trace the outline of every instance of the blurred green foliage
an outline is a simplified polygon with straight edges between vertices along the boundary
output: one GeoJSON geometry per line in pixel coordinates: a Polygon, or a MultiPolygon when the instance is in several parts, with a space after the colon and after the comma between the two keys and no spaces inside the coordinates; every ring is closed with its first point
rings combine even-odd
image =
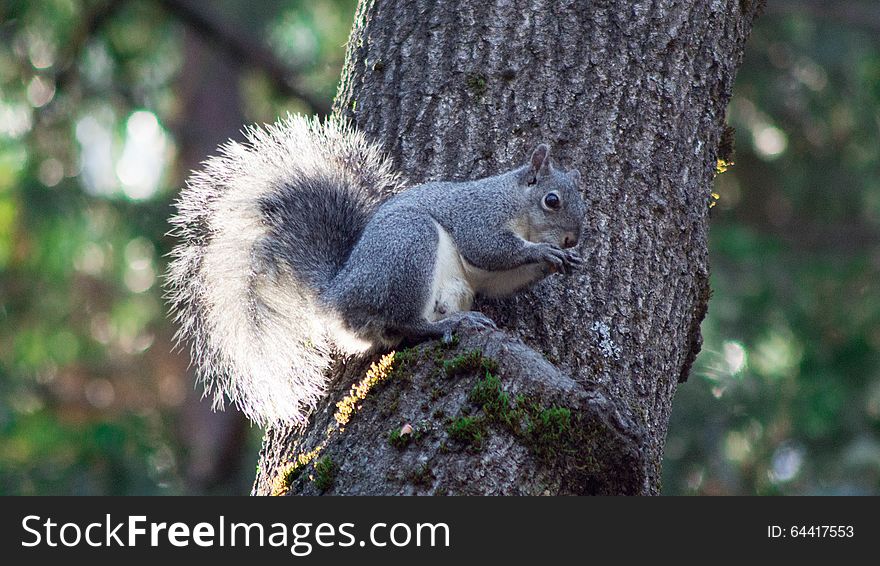
{"type": "MultiPolygon", "coordinates": [[[[165,235],[171,202],[184,179],[178,157],[186,149],[171,130],[184,123],[181,72],[187,52],[185,25],[168,3],[100,0],[16,0],[0,3],[0,366],[0,493],[150,494],[188,492],[179,411],[191,383],[184,357],[172,351],[172,328],[165,316],[160,277],[172,242],[165,235]]],[[[329,101],[335,91],[354,8],[354,0],[326,0],[311,2],[262,2],[258,11],[245,1],[189,3],[219,19],[234,23],[238,32],[273,52],[299,77],[299,87],[329,101]]],[[[241,77],[242,114],[248,122],[271,121],[288,110],[307,110],[300,101],[279,92],[261,71],[248,69],[241,77]]],[[[249,490],[259,438],[255,429],[247,453],[241,456],[240,474],[215,490],[239,493],[249,490]]]]}
{"type": "MultiPolygon", "coordinates": [[[[164,313],[159,280],[172,242],[165,235],[171,202],[186,173],[187,117],[182,115],[188,93],[182,71],[188,56],[187,23],[172,9],[175,2],[88,0],[8,0],[0,4],[0,493],[154,494],[190,492],[180,410],[191,384],[184,357],[172,352],[172,328],[164,313]]],[[[728,121],[737,130],[735,165],[717,178],[718,205],[712,209],[711,250],[714,294],[704,326],[705,346],[688,383],[680,386],[670,425],[664,474],[665,493],[879,493],[880,489],[880,232],[880,110],[880,39],[867,30],[771,12],[757,23],[738,79],[728,121]]],[[[296,87],[328,102],[335,91],[355,0],[261,1],[259,10],[239,0],[195,4],[270,51],[297,76],[296,87]]],[[[248,122],[271,121],[285,112],[311,109],[246,61],[238,86],[242,114],[248,122]]],[[[246,493],[252,478],[259,432],[255,430],[234,476],[214,488],[217,492],[246,493]]]]}
{"type": "Polygon", "coordinates": [[[874,30],[880,22],[864,22],[864,29],[797,15],[778,17],[771,12],[757,22],[747,48],[728,114],[728,122],[737,129],[735,165],[715,180],[719,203],[713,210],[710,243],[713,294],[704,326],[705,344],[689,382],[679,388],[672,414],[664,470],[664,493],[754,494],[877,494],[880,490],[880,236],[880,40],[874,30]]]}

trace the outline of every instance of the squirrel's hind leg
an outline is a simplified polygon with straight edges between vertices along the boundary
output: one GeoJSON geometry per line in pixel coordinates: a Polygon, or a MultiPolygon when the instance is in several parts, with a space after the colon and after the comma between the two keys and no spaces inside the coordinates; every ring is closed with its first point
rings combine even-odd
{"type": "Polygon", "coordinates": [[[496,324],[488,317],[478,311],[462,311],[453,313],[447,317],[436,321],[430,321],[423,319],[407,325],[401,325],[387,329],[392,333],[400,336],[405,340],[413,342],[421,342],[427,340],[441,338],[445,344],[451,342],[454,334],[466,328],[477,329],[497,329],[496,324]]]}

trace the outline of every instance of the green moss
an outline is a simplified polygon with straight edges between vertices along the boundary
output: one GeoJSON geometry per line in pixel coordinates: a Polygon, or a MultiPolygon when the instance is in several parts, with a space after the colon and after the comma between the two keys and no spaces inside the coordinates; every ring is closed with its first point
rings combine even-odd
{"type": "Polygon", "coordinates": [[[524,396],[518,395],[515,401],[511,401],[510,394],[504,390],[499,377],[487,371],[484,378],[477,381],[470,393],[468,399],[482,409],[490,422],[498,424],[508,429],[516,435],[520,435],[522,427],[521,423],[527,420],[528,414],[526,401],[524,396]]]}
{"type": "Polygon", "coordinates": [[[328,455],[318,460],[314,465],[314,472],[312,480],[316,488],[323,492],[331,488],[334,484],[338,471],[338,467],[328,455]]]}
{"type": "Polygon", "coordinates": [[[401,449],[407,446],[411,440],[411,434],[401,435],[401,428],[397,428],[390,431],[388,439],[390,444],[396,448],[401,449]]]}
{"type": "Polygon", "coordinates": [[[417,441],[423,434],[423,430],[414,427],[412,431],[408,434],[401,434],[402,428],[393,429],[389,434],[389,444],[401,450],[407,446],[411,442],[417,441]]]}
{"type": "MultiPolygon", "coordinates": [[[[509,393],[504,390],[499,377],[487,371],[484,377],[477,381],[470,393],[468,399],[483,411],[484,425],[495,425],[510,432],[532,451],[545,461],[551,461],[562,456],[576,455],[583,450],[583,445],[591,440],[588,436],[594,432],[591,428],[578,426],[570,408],[559,406],[543,407],[538,401],[519,394],[512,401],[509,393]]],[[[473,421],[479,417],[466,417],[473,421]]]]}
{"type": "Polygon", "coordinates": [[[304,465],[293,464],[288,466],[283,469],[279,478],[273,491],[279,494],[284,493],[290,489],[294,481],[300,477],[306,466],[304,465]]]}
{"type": "Polygon", "coordinates": [[[529,423],[526,429],[526,435],[530,446],[537,454],[545,459],[551,459],[556,456],[561,447],[565,446],[573,438],[571,420],[571,410],[564,407],[551,407],[539,411],[534,415],[530,415],[529,423]]]}
{"type": "Polygon", "coordinates": [[[434,342],[431,348],[425,350],[425,354],[433,359],[436,365],[442,365],[446,353],[457,348],[460,343],[460,336],[457,334],[453,334],[449,342],[441,340],[434,342]]]}
{"type": "Polygon", "coordinates": [[[487,371],[484,378],[478,380],[468,397],[470,401],[482,407],[488,416],[505,420],[511,409],[509,394],[502,389],[501,382],[497,376],[487,371]]]}
{"type": "Polygon", "coordinates": [[[447,427],[447,431],[452,439],[478,450],[482,448],[483,443],[486,433],[485,423],[484,420],[476,417],[462,416],[452,421],[447,427]]]}
{"type": "Polygon", "coordinates": [[[498,365],[496,361],[484,356],[480,350],[473,350],[464,354],[455,357],[449,360],[444,360],[442,365],[445,372],[448,377],[453,377],[461,374],[483,372],[496,373],[498,369],[498,365]]]}
{"type": "Polygon", "coordinates": [[[414,348],[407,348],[394,352],[394,361],[396,366],[412,364],[418,357],[418,351],[414,348]]]}
{"type": "Polygon", "coordinates": [[[416,348],[407,348],[395,352],[393,356],[393,361],[389,373],[389,379],[411,381],[413,374],[413,370],[419,362],[420,354],[416,348]]]}
{"type": "Polygon", "coordinates": [[[455,348],[459,345],[460,341],[460,336],[457,334],[453,334],[451,338],[448,342],[440,341],[440,348],[444,350],[450,350],[455,348]]]}

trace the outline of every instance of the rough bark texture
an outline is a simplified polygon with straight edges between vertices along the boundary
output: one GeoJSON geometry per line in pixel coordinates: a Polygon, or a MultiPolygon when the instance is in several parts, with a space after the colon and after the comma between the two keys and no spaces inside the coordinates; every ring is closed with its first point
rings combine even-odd
{"type": "Polygon", "coordinates": [[[359,5],[335,110],[383,145],[411,181],[478,178],[521,164],[535,144],[546,141],[559,164],[580,169],[590,210],[581,251],[588,264],[575,278],[553,277],[513,299],[477,305],[504,330],[464,336],[453,349],[430,343],[399,353],[387,379],[372,389],[343,428],[333,418],[336,404],[364,374],[370,360],[349,360],[333,369],[327,407],[317,411],[304,431],[277,429],[267,431],[254,493],[419,494],[658,493],[664,442],[673,395],[700,348],[700,326],[709,297],[707,243],[710,195],[732,82],[759,2],[750,0],[680,1],[423,0],[363,1],[359,5]],[[408,422],[415,430],[402,441],[393,441],[394,431],[408,422]],[[295,462],[317,447],[306,466],[295,462]]]}

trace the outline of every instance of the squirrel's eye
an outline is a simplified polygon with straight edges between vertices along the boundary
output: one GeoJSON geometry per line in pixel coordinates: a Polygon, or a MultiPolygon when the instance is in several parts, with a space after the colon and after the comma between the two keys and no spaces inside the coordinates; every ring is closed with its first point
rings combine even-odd
{"type": "Polygon", "coordinates": [[[546,208],[552,210],[558,210],[561,206],[561,200],[559,196],[556,192],[551,192],[546,194],[543,200],[543,202],[546,208]]]}

